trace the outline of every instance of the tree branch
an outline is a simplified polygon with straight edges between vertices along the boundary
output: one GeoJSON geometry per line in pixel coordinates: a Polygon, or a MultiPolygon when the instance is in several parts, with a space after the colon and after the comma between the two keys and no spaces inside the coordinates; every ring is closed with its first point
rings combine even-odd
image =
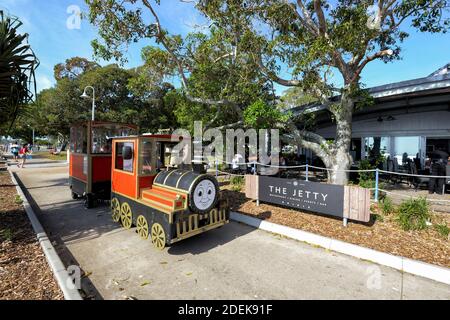
{"type": "Polygon", "coordinates": [[[327,32],[327,26],[325,18],[324,13],[321,6],[321,0],[314,0],[314,7],[316,14],[318,18],[319,24],[319,30],[322,35],[325,35],[327,32]]]}
{"type": "Polygon", "coordinates": [[[229,105],[233,106],[240,115],[242,112],[241,108],[235,103],[225,99],[220,100],[216,100],[204,98],[196,98],[189,94],[188,82],[184,71],[183,64],[177,56],[174,51],[171,47],[167,40],[167,39],[162,30],[160,20],[158,16],[152,6],[148,0],[142,0],[143,4],[148,8],[155,19],[156,23],[155,24],[157,28],[157,33],[156,37],[171,56],[176,64],[178,72],[181,78],[181,82],[186,94],[185,93],[186,98],[192,102],[205,104],[210,105],[229,105]]]}
{"type": "Polygon", "coordinates": [[[299,6],[304,18],[300,18],[305,28],[309,29],[312,34],[317,36],[319,33],[319,31],[316,25],[312,19],[308,11],[303,3],[303,1],[299,0],[297,0],[297,5],[299,6]]]}
{"type": "Polygon", "coordinates": [[[261,55],[258,55],[257,57],[254,56],[255,60],[258,65],[266,75],[267,76],[272,80],[277,83],[284,86],[293,87],[300,86],[301,82],[298,80],[287,80],[282,78],[278,76],[272,71],[264,65],[261,55]]]}
{"type": "Polygon", "coordinates": [[[394,52],[390,49],[386,49],[388,50],[383,50],[376,53],[370,56],[366,57],[366,58],[359,66],[356,71],[353,80],[352,78],[352,82],[356,80],[356,78],[358,78],[360,74],[366,65],[370,62],[376,59],[380,58],[384,56],[392,55],[393,53],[394,52]]]}

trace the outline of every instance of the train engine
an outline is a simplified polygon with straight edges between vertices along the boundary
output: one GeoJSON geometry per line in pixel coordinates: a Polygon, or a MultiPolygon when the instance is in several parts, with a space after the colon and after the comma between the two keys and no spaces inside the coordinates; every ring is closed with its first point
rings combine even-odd
{"type": "Polygon", "coordinates": [[[171,167],[172,148],[177,144],[172,142],[170,135],[145,135],[143,136],[114,138],[112,142],[112,174],[111,203],[112,217],[115,222],[120,222],[124,228],[129,229],[134,225],[139,236],[143,239],[150,240],[156,248],[162,250],[166,246],[196,235],[222,226],[229,222],[229,212],[227,200],[222,199],[218,183],[215,177],[188,170],[171,167]]]}

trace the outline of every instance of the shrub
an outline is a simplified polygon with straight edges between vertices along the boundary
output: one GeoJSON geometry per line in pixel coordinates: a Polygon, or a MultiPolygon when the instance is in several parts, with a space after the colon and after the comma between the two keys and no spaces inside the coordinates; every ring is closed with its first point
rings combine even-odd
{"type": "Polygon", "coordinates": [[[8,229],[0,230],[0,234],[1,238],[2,238],[7,241],[11,241],[13,238],[13,233],[11,229],[7,228],[8,229]]]}
{"type": "MultiPolygon", "coordinates": [[[[373,172],[360,172],[359,175],[359,184],[361,187],[368,188],[373,188],[375,185],[375,173],[373,172]]],[[[359,165],[359,170],[370,170],[375,169],[373,168],[375,167],[370,164],[369,160],[362,160],[359,165]]]]}
{"type": "Polygon", "coordinates": [[[391,198],[387,196],[385,197],[384,197],[380,203],[380,207],[383,214],[386,215],[390,215],[394,213],[395,213],[395,208],[391,198]]]}
{"type": "Polygon", "coordinates": [[[230,181],[232,188],[233,191],[237,191],[240,192],[244,186],[245,180],[243,176],[233,176],[230,181]]]}
{"type": "Polygon", "coordinates": [[[382,215],[378,214],[373,214],[373,217],[374,221],[384,222],[384,217],[382,215]]]}
{"type": "Polygon", "coordinates": [[[443,238],[448,239],[449,237],[450,232],[450,228],[448,227],[446,223],[444,224],[436,224],[434,227],[435,229],[443,238]]]}
{"type": "Polygon", "coordinates": [[[424,230],[427,226],[427,222],[430,218],[429,209],[429,205],[426,198],[421,198],[417,199],[410,199],[405,201],[399,206],[397,216],[397,220],[403,230],[407,231],[412,230],[424,230]]]}

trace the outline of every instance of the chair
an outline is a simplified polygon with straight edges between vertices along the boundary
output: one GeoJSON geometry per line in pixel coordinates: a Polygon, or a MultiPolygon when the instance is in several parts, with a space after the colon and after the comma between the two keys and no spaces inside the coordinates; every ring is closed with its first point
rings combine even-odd
{"type": "MultiPolygon", "coordinates": [[[[398,163],[396,158],[394,158],[394,161],[392,158],[388,157],[387,162],[387,171],[392,172],[396,172],[396,166],[398,169],[398,163]],[[397,163],[397,166],[394,164],[397,163]]],[[[398,180],[398,176],[394,174],[390,174],[389,176],[389,180],[393,183],[396,184],[398,180]]]]}
{"type": "MultiPolygon", "coordinates": [[[[412,183],[415,189],[416,192],[419,187],[420,186],[425,184],[428,186],[430,182],[430,178],[424,177],[412,177],[412,183]]],[[[416,165],[412,162],[410,163],[411,169],[411,174],[417,175],[418,173],[416,165]]]]}

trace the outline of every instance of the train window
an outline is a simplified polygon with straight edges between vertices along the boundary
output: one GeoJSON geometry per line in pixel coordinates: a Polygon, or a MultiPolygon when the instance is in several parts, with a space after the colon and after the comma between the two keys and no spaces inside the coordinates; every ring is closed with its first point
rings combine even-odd
{"type": "Polygon", "coordinates": [[[133,155],[134,149],[134,143],[132,142],[117,142],[116,144],[115,167],[115,169],[120,170],[127,172],[133,173],[134,171],[134,159],[133,155]]]}
{"type": "Polygon", "coordinates": [[[141,175],[145,175],[152,174],[154,170],[152,152],[153,144],[151,140],[143,140],[142,142],[140,156],[140,173],[141,175]]]}
{"type": "Polygon", "coordinates": [[[129,136],[130,135],[136,134],[136,130],[132,128],[124,126],[120,126],[113,124],[106,125],[96,126],[92,128],[92,148],[91,152],[95,154],[111,154],[111,137],[129,136]]]}
{"type": "Polygon", "coordinates": [[[92,129],[92,148],[91,152],[95,154],[110,154],[111,152],[111,141],[108,137],[115,136],[110,128],[106,127],[95,127],[93,128],[92,129]]]}
{"type": "Polygon", "coordinates": [[[76,153],[86,154],[87,152],[87,132],[86,126],[80,126],[76,128],[76,142],[75,147],[76,153]]]}
{"type": "Polygon", "coordinates": [[[70,141],[69,148],[70,152],[75,152],[76,137],[76,133],[77,129],[76,127],[71,127],[70,130],[70,141]]]}
{"type": "Polygon", "coordinates": [[[158,142],[157,145],[157,150],[158,160],[157,158],[158,169],[170,167],[174,167],[174,160],[172,157],[172,152],[173,148],[176,144],[177,143],[167,142],[158,142]]]}

